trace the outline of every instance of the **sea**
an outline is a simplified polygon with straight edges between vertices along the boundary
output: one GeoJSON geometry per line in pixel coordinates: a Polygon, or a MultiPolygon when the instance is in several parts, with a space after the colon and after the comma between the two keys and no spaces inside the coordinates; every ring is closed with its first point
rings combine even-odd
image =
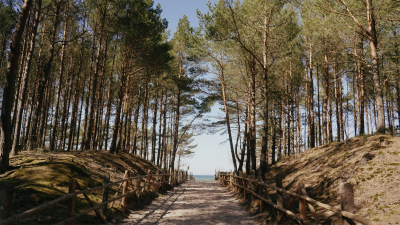
{"type": "Polygon", "coordinates": [[[195,175],[194,174],[195,180],[201,180],[199,181],[204,180],[214,180],[214,175],[195,175]]]}

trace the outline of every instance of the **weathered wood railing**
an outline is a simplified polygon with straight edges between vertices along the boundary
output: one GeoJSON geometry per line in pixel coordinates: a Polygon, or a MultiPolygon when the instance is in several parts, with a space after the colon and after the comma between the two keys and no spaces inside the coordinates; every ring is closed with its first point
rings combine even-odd
{"type": "Polygon", "coordinates": [[[122,199],[122,204],[123,212],[126,211],[128,203],[128,196],[135,194],[135,198],[139,200],[140,192],[141,190],[145,192],[147,191],[147,195],[151,196],[151,186],[153,186],[155,190],[166,190],[166,184],[173,186],[185,182],[188,178],[188,171],[176,170],[170,174],[160,174],[158,170],[155,174],[150,174],[150,169],[146,175],[130,177],[128,169],[126,170],[123,179],[115,182],[110,183],[110,176],[106,172],[104,175],[104,185],[102,186],[86,189],[74,179],[70,180],[68,194],[24,212],[9,217],[0,221],[0,225],[10,225],[31,217],[57,204],[68,200],[68,219],[64,220],[56,225],[71,224],[78,218],[94,210],[96,215],[102,222],[107,223],[107,219],[111,212],[108,208],[108,204],[112,203],[111,208],[112,208],[116,200],[122,199]],[[89,204],[92,207],[75,215],[74,216],[75,201],[76,195],[82,194],[89,204]],[[95,205],[89,198],[88,193],[99,190],[103,190],[103,196],[102,203],[95,205]],[[108,200],[109,187],[120,184],[115,194],[112,199],[108,200]],[[145,179],[145,184],[141,186],[141,179],[145,179]],[[118,196],[120,190],[122,186],[122,194],[118,196]],[[80,191],[74,191],[77,187],[80,191]],[[133,180],[137,180],[134,185],[133,180]],[[100,207],[103,210],[100,212],[100,207]]]}
{"type": "Polygon", "coordinates": [[[267,203],[276,209],[282,211],[281,215],[276,211],[272,211],[279,225],[286,214],[299,221],[300,224],[310,224],[307,219],[306,210],[306,205],[308,206],[314,218],[316,225],[321,224],[316,212],[311,203],[330,211],[342,217],[343,221],[343,224],[355,224],[354,221],[369,225],[377,225],[378,223],[358,215],[354,214],[354,196],[351,184],[347,183],[342,183],[340,186],[341,202],[342,209],[341,210],[308,197],[304,184],[300,182],[297,186],[296,191],[290,191],[283,189],[281,175],[277,173],[276,180],[276,186],[266,184],[260,176],[256,179],[254,170],[250,175],[243,174],[240,171],[238,176],[231,172],[218,172],[218,177],[221,184],[229,187],[237,192],[243,192],[243,196],[245,200],[250,192],[253,197],[254,202],[256,197],[259,202],[260,212],[263,212],[263,202],[267,203]],[[299,199],[299,215],[287,210],[291,208],[296,199],[299,199]],[[293,196],[292,197],[287,207],[283,208],[283,193],[293,196]],[[268,188],[275,190],[277,195],[277,203],[275,204],[268,193],[268,188]]]}

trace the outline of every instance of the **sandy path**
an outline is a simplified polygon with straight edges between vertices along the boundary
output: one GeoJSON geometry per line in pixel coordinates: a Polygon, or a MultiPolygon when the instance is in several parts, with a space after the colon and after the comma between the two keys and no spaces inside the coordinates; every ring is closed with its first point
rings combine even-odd
{"type": "Polygon", "coordinates": [[[234,197],[229,193],[227,189],[223,187],[216,181],[189,181],[169,192],[156,200],[144,210],[128,212],[129,216],[121,222],[128,225],[135,224],[178,224],[216,224],[220,225],[227,224],[231,225],[236,224],[260,224],[252,219],[250,215],[242,208],[234,197]]]}

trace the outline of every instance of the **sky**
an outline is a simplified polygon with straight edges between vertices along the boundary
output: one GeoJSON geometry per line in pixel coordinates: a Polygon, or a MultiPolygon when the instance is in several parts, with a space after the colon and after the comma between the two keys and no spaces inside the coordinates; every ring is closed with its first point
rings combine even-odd
{"type": "MultiPolygon", "coordinates": [[[[228,139],[227,135],[222,135],[218,134],[208,135],[204,134],[199,136],[196,136],[194,144],[198,145],[196,149],[194,149],[195,153],[193,157],[184,159],[182,159],[183,167],[185,170],[189,165],[189,172],[191,172],[195,175],[213,175],[216,170],[225,171],[229,171],[233,169],[230,149],[228,143],[220,144],[221,143],[228,139]]],[[[197,17],[196,10],[198,9],[204,14],[209,10],[206,4],[209,0],[154,0],[154,5],[160,4],[163,10],[161,17],[166,19],[168,22],[168,30],[171,30],[171,36],[175,33],[179,20],[185,14],[188,18],[191,26],[197,27],[199,22],[197,17]]],[[[210,115],[215,116],[223,112],[218,108],[221,107],[217,105],[212,108],[210,115]]],[[[216,2],[216,0],[210,0],[211,3],[216,2]]]]}
{"type": "MultiPolygon", "coordinates": [[[[198,26],[198,20],[196,10],[199,9],[203,13],[207,12],[208,10],[207,4],[208,0],[154,0],[154,6],[160,4],[163,11],[161,15],[162,18],[166,18],[168,22],[168,30],[171,30],[171,36],[175,33],[180,17],[181,19],[185,14],[187,16],[190,22],[190,25],[194,27],[198,26]]],[[[216,0],[210,0],[211,3],[218,1],[216,0]]]]}

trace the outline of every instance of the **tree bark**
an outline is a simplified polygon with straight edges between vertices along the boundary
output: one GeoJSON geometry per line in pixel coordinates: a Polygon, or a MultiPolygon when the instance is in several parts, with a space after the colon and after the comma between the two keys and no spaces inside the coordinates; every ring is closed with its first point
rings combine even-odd
{"type": "Polygon", "coordinates": [[[328,54],[327,50],[328,51],[326,44],[325,45],[325,52],[324,56],[325,66],[325,96],[323,108],[324,108],[323,111],[322,121],[323,137],[323,144],[325,144],[329,143],[328,139],[327,130],[327,122],[328,112],[329,92],[329,71],[328,54]]]}
{"type": "MultiPolygon", "coordinates": [[[[161,92],[160,107],[159,112],[160,116],[159,118],[158,141],[158,149],[157,160],[156,165],[160,167],[161,169],[161,165],[160,160],[162,163],[162,128],[163,114],[163,110],[164,92],[166,91],[162,90],[161,92]]],[[[161,83],[161,89],[163,89],[163,86],[161,83]]]]}
{"type": "MultiPolygon", "coordinates": [[[[249,63],[251,63],[250,67],[251,71],[251,89],[249,114],[250,116],[250,127],[249,132],[250,130],[249,136],[250,136],[249,140],[250,148],[251,170],[257,171],[256,170],[256,116],[256,79],[255,81],[256,73],[256,67],[254,59],[249,63]]],[[[251,171],[245,171],[249,174],[250,174],[251,171]]]]}
{"type": "Polygon", "coordinates": [[[135,111],[134,121],[134,125],[132,133],[133,133],[132,142],[132,148],[131,152],[136,155],[137,153],[137,129],[138,125],[139,115],[141,104],[141,86],[139,83],[138,88],[138,96],[137,103],[135,111]]]}
{"type": "Polygon", "coordinates": [[[102,12],[103,13],[101,22],[100,35],[98,41],[97,54],[95,64],[95,68],[93,82],[91,101],[91,104],[89,118],[89,126],[87,132],[85,143],[85,148],[87,149],[91,149],[93,144],[92,141],[93,137],[94,117],[96,102],[97,87],[98,79],[98,74],[100,61],[100,57],[102,48],[102,41],[104,33],[104,29],[106,18],[108,5],[106,3],[105,5],[102,12]]]}
{"type": "Polygon", "coordinates": [[[229,142],[231,151],[231,155],[235,174],[237,173],[237,165],[234,150],[232,137],[230,123],[230,118],[227,103],[226,93],[226,89],[224,77],[224,66],[222,57],[222,53],[221,51],[219,63],[220,67],[220,78],[222,91],[223,103],[224,105],[225,115],[227,127],[229,142]]]}
{"type": "MultiPolygon", "coordinates": [[[[74,97],[73,107],[71,115],[70,131],[69,136],[69,142],[67,150],[68,152],[72,150],[73,148],[73,144],[74,136],[76,128],[77,116],[79,104],[80,82],[81,84],[81,73],[84,60],[83,61],[84,45],[83,47],[84,42],[82,39],[81,47],[79,68],[77,74],[75,90],[74,97]]],[[[80,127],[77,128],[80,129],[80,127]]]]}
{"type": "MultiPolygon", "coordinates": [[[[264,176],[268,169],[268,123],[269,117],[268,112],[268,88],[269,90],[268,83],[268,46],[269,32],[270,18],[267,12],[264,17],[263,48],[263,88],[264,95],[263,104],[264,116],[263,121],[262,138],[262,142],[260,160],[260,167],[261,175],[264,176]]],[[[267,11],[269,6],[269,0],[265,0],[265,11],[267,11]]]]}
{"type": "MultiPolygon", "coordinates": [[[[396,63],[396,93],[397,101],[398,119],[399,129],[400,127],[400,51],[399,46],[396,41],[395,47],[396,63]]],[[[397,39],[397,35],[395,30],[394,33],[394,35],[397,39]]],[[[372,130],[372,125],[371,128],[372,130]]]]}
{"type": "Polygon", "coordinates": [[[115,122],[114,130],[112,138],[112,140],[110,148],[110,153],[118,153],[117,142],[117,140],[120,128],[121,114],[123,99],[124,95],[125,79],[125,68],[126,67],[122,66],[120,81],[120,88],[118,96],[118,101],[116,109],[115,122]]]}
{"type": "Polygon", "coordinates": [[[23,89],[18,94],[18,102],[16,114],[16,126],[14,132],[14,136],[12,148],[11,155],[18,155],[18,150],[17,146],[20,138],[21,125],[22,119],[23,105],[25,105],[26,100],[28,92],[28,85],[30,69],[35,47],[35,43],[38,26],[40,17],[41,9],[41,0],[38,0],[36,6],[37,8],[35,12],[34,24],[33,25],[31,37],[29,47],[29,51],[27,55],[25,66],[23,73],[21,78],[20,85],[23,89]]]}
{"type": "MultiPolygon", "coordinates": [[[[103,149],[107,150],[109,135],[109,124],[111,111],[112,105],[112,92],[113,80],[113,76],[115,61],[115,52],[114,52],[111,69],[110,73],[108,89],[107,100],[107,106],[105,120],[106,120],[105,137],[106,135],[104,142],[105,148],[103,149]]],[[[116,50],[115,48],[114,51],[116,50]]]]}
{"type": "Polygon", "coordinates": [[[11,111],[12,109],[15,84],[15,74],[18,63],[20,44],[29,12],[32,5],[32,0],[25,0],[21,8],[17,23],[13,34],[12,41],[10,47],[10,51],[9,60],[7,64],[7,69],[5,82],[3,92],[2,107],[1,114],[0,137],[0,175],[6,172],[9,166],[9,153],[11,149],[12,145],[11,132],[12,134],[11,119],[11,111]]]}
{"type": "Polygon", "coordinates": [[[180,60],[179,67],[178,82],[177,87],[178,91],[177,96],[176,110],[175,121],[174,131],[173,138],[173,146],[170,163],[169,167],[169,171],[170,173],[174,171],[174,167],[176,154],[178,146],[178,139],[179,125],[180,115],[181,95],[181,83],[184,71],[183,70],[183,59],[181,58],[180,60]]]}
{"type": "Polygon", "coordinates": [[[166,128],[167,112],[167,90],[166,90],[164,96],[163,116],[163,127],[162,140],[163,146],[162,144],[163,151],[162,149],[163,155],[163,160],[161,160],[161,163],[164,159],[164,169],[167,169],[167,142],[166,138],[167,132],[166,128]]]}
{"type": "Polygon", "coordinates": [[[310,147],[313,148],[315,147],[315,133],[314,114],[314,91],[313,76],[312,57],[312,46],[310,43],[310,60],[309,58],[310,66],[310,98],[309,96],[310,102],[310,147]]]}
{"type": "Polygon", "coordinates": [[[152,132],[152,146],[151,155],[151,159],[150,161],[154,164],[156,163],[155,158],[156,151],[155,153],[156,145],[156,128],[157,120],[158,102],[158,96],[159,86],[159,82],[157,81],[155,85],[156,85],[155,90],[155,96],[153,114],[152,132]]]}
{"type": "Polygon", "coordinates": [[[372,0],[366,0],[368,30],[370,34],[369,39],[371,58],[371,72],[373,77],[373,81],[375,93],[375,99],[376,99],[378,123],[376,131],[378,133],[385,134],[385,116],[383,98],[381,89],[381,85],[379,77],[378,54],[378,39],[376,29],[376,24],[374,12],[374,8],[372,4],[372,0]]]}
{"type": "Polygon", "coordinates": [[[318,138],[319,140],[318,145],[321,146],[322,144],[322,133],[321,122],[321,118],[320,101],[320,81],[318,71],[318,63],[317,66],[317,75],[316,73],[317,79],[317,80],[318,98],[317,96],[318,100],[318,138]]]}
{"type": "MultiPolygon", "coordinates": [[[[69,8],[69,4],[67,0],[66,2],[66,6],[65,19],[64,26],[63,39],[62,46],[60,63],[59,76],[58,92],[57,97],[55,112],[55,116],[52,133],[52,137],[50,141],[50,151],[54,151],[55,150],[56,134],[58,123],[58,119],[59,105],[61,94],[61,88],[63,84],[64,63],[67,45],[68,22],[68,18],[69,12],[68,14],[69,8]]],[[[65,101],[65,96],[64,99],[65,101]]]]}
{"type": "Polygon", "coordinates": [[[36,109],[35,118],[32,128],[32,130],[36,130],[37,129],[41,131],[39,132],[35,132],[35,134],[32,133],[31,138],[31,144],[34,149],[39,143],[38,144],[38,140],[42,137],[40,136],[38,137],[37,133],[41,133],[42,129],[38,129],[38,123],[40,119],[40,115],[44,115],[46,114],[46,110],[42,110],[43,106],[43,101],[46,88],[46,85],[50,82],[48,82],[52,69],[52,65],[54,58],[55,54],[56,34],[57,36],[58,25],[60,21],[59,18],[60,10],[62,1],[60,0],[55,3],[56,5],[56,9],[54,23],[53,28],[50,39],[50,48],[49,50],[50,54],[48,62],[46,64],[43,76],[43,78],[40,83],[38,91],[38,105],[36,109]]]}
{"type": "Polygon", "coordinates": [[[334,78],[335,82],[334,83],[335,101],[336,127],[337,127],[336,132],[337,130],[337,140],[338,142],[342,141],[339,139],[341,138],[340,133],[341,126],[340,123],[340,118],[339,105],[339,101],[338,84],[339,83],[338,81],[339,77],[337,67],[337,63],[338,62],[334,61],[334,78]]]}

